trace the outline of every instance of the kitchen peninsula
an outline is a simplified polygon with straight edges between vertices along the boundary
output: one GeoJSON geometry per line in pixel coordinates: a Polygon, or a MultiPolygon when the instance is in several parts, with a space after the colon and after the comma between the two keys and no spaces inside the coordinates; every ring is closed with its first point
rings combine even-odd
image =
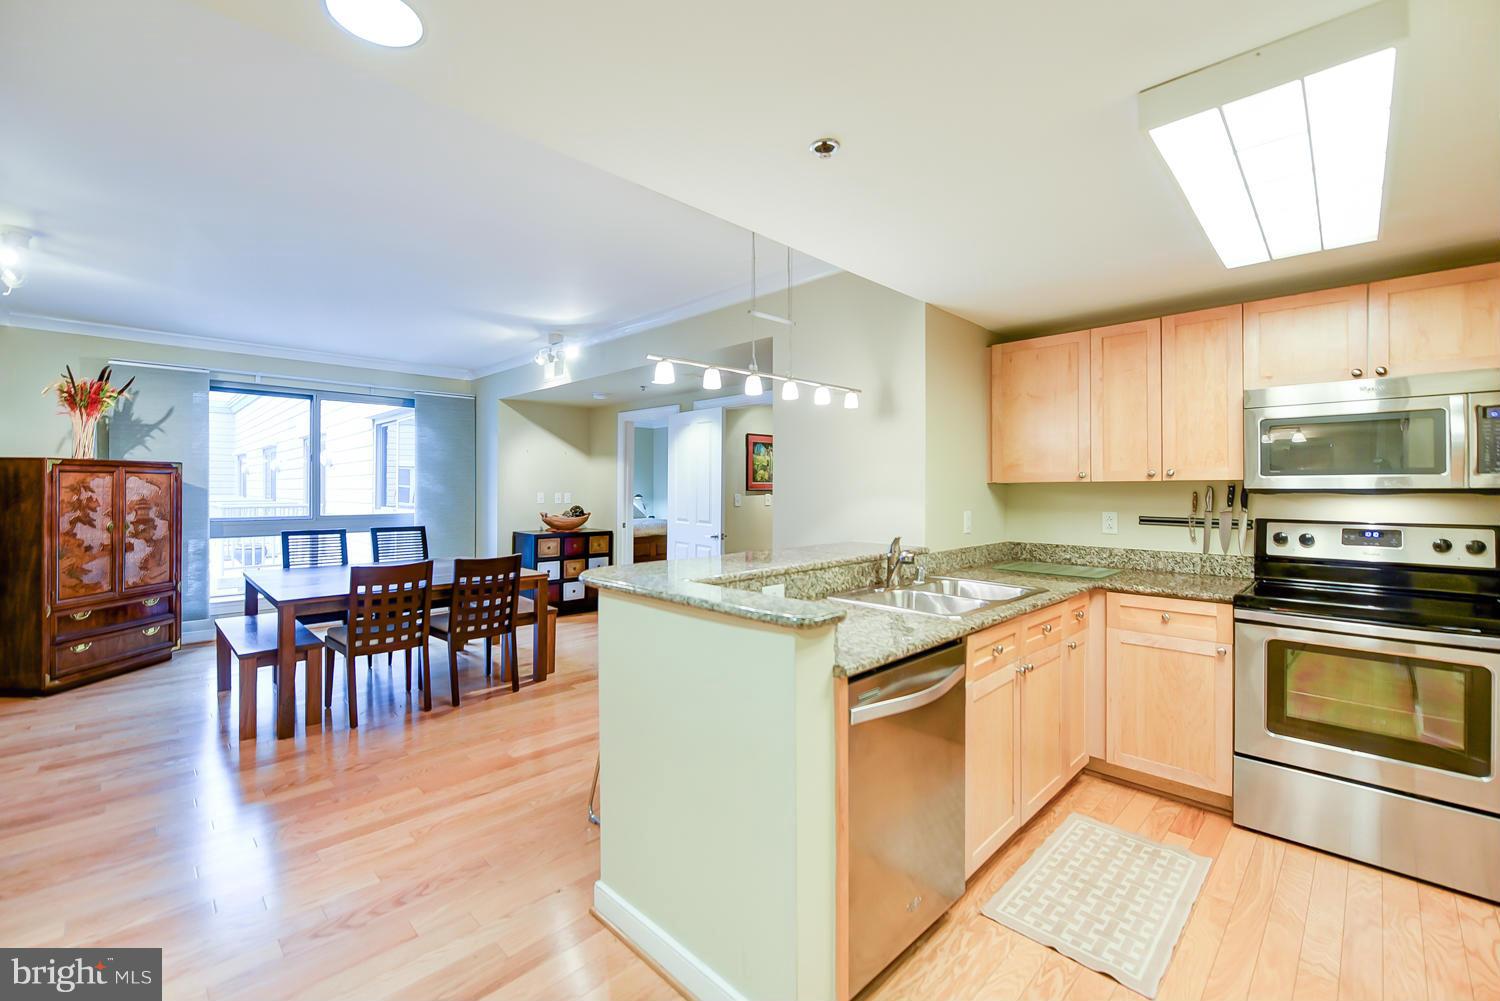
{"type": "MultiPolygon", "coordinates": [[[[1248,559],[1005,543],[915,556],[920,571],[1026,587],[1036,592],[954,619],[830,602],[827,596],[880,584],[886,571],[886,547],[855,543],[590,570],[584,580],[600,592],[601,875],[594,892],[598,915],[697,998],[843,999],[862,985],[848,983],[847,755],[849,680],[924,651],[953,646],[975,676],[1015,701],[997,725],[1015,726],[1025,692],[1015,657],[1037,651],[1057,668],[1037,671],[1054,703],[1026,716],[1050,721],[1052,773],[1037,782],[1034,813],[1091,759],[1107,758],[1103,680],[1106,604],[1113,604],[1123,623],[1146,630],[1145,617],[1162,617],[1152,648],[1163,657],[1160,684],[1187,683],[1208,700],[1182,762],[1164,762],[1158,776],[1197,788],[1213,803],[1215,782],[1227,781],[1229,600],[1250,581],[1248,559]],[[992,570],[993,564],[1017,558],[1113,566],[1119,570],[1103,581],[992,570]]],[[[1009,728],[1001,741],[987,733],[984,748],[1004,747],[1003,791],[976,808],[976,741],[970,739],[964,872],[967,876],[1024,823],[1020,755],[1011,756],[1009,728]],[[987,815],[996,818],[993,831],[974,828],[987,815]]],[[[1124,720],[1110,741],[1150,769],[1143,720],[1124,720]]],[[[971,704],[969,727],[987,718],[971,704]]]]}

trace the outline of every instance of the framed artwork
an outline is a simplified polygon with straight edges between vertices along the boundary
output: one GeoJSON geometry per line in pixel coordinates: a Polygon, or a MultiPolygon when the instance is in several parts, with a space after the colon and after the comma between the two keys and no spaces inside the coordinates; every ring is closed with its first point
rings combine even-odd
{"type": "Polygon", "coordinates": [[[773,491],[773,436],[768,434],[747,434],[745,445],[745,490],[752,493],[762,492],[767,493],[773,491]]]}

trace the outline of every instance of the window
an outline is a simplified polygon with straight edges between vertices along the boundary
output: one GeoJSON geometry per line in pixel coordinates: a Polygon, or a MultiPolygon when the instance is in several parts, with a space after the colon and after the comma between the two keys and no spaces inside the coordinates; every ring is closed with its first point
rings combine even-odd
{"type": "Polygon", "coordinates": [[[410,524],[415,510],[415,411],[411,401],[344,394],[216,384],[210,390],[210,598],[226,603],[243,595],[243,571],[280,563],[280,531],[317,528],[342,528],[348,531],[351,562],[369,561],[368,529],[380,525],[410,524]]]}

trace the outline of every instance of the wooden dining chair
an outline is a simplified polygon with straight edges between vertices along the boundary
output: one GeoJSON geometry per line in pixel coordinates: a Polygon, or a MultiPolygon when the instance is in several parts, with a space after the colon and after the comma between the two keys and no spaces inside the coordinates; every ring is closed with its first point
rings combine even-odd
{"type": "MultiPolygon", "coordinates": [[[[433,635],[446,641],[448,646],[452,705],[460,705],[457,661],[458,653],[469,641],[483,640],[486,676],[491,674],[492,640],[502,640],[502,657],[507,646],[512,648],[516,623],[521,566],[520,554],[493,558],[455,560],[453,588],[450,608],[433,612],[430,629],[433,635]]],[[[513,690],[519,689],[518,671],[512,670],[513,690]]]]}
{"type": "Polygon", "coordinates": [[[377,527],[370,530],[374,563],[396,563],[424,561],[430,558],[425,526],[393,526],[389,527],[377,527]]]}
{"type": "Polygon", "coordinates": [[[431,710],[431,678],[428,642],[431,611],[431,589],[433,570],[431,560],[418,563],[351,567],[350,588],[347,610],[348,624],[332,626],[324,638],[325,654],[324,677],[325,707],[331,706],[331,691],[335,653],[345,656],[350,728],[357,727],[355,658],[386,652],[407,651],[407,691],[411,688],[410,651],[419,653],[423,710],[431,710]]]}

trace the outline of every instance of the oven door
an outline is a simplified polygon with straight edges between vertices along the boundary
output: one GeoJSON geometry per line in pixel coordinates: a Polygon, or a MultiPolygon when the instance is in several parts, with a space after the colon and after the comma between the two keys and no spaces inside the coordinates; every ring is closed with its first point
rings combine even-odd
{"type": "Polygon", "coordinates": [[[1460,394],[1396,399],[1378,399],[1254,408],[1245,411],[1245,486],[1263,490],[1406,490],[1463,489],[1467,484],[1468,419],[1465,396],[1460,394]]]}
{"type": "Polygon", "coordinates": [[[1235,753],[1500,815],[1500,791],[1494,771],[1500,748],[1496,717],[1500,649],[1447,646],[1423,631],[1246,610],[1236,614],[1235,753]]]}

